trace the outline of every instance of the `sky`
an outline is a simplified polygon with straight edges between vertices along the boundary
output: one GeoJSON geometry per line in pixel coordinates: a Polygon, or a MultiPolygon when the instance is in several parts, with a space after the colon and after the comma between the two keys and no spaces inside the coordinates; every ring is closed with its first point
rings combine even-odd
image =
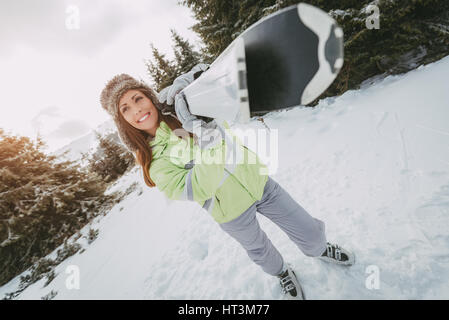
{"type": "Polygon", "coordinates": [[[110,119],[109,115],[102,109],[99,100],[101,91],[109,80],[116,74],[126,73],[151,85],[152,80],[147,72],[145,61],[152,59],[151,43],[170,60],[174,57],[170,29],[174,29],[198,49],[202,44],[200,38],[190,29],[196,22],[190,9],[179,4],[177,0],[41,0],[1,0],[0,5],[0,104],[1,112],[0,127],[11,134],[24,135],[34,138],[39,134],[47,143],[47,150],[51,152],[84,135],[102,123],[110,119]]]}

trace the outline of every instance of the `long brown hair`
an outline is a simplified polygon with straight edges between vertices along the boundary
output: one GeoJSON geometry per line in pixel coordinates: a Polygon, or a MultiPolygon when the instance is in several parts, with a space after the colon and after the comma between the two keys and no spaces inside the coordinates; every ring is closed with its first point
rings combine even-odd
{"type": "MultiPolygon", "coordinates": [[[[136,162],[142,167],[144,180],[147,186],[151,187],[155,187],[156,185],[150,177],[150,173],[149,169],[152,161],[152,149],[148,142],[153,137],[147,132],[138,129],[129,124],[123,117],[119,111],[119,120],[126,134],[132,142],[137,148],[135,156],[136,162]]],[[[165,104],[161,104],[153,94],[144,88],[136,88],[140,91],[152,101],[156,108],[158,113],[158,118],[157,122],[159,127],[161,121],[164,121],[177,136],[182,138],[193,137],[193,134],[183,129],[180,121],[169,114],[165,114],[160,110],[169,107],[165,104]]]]}

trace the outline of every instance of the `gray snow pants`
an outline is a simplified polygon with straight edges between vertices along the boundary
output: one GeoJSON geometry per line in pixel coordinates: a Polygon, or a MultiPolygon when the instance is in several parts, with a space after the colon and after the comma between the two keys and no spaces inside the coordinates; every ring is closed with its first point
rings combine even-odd
{"type": "Polygon", "coordinates": [[[283,269],[284,261],[281,255],[268,238],[265,232],[261,229],[256,216],[256,211],[262,214],[268,218],[281,228],[306,256],[316,257],[321,255],[326,249],[325,225],[323,221],[314,218],[307,212],[274,180],[269,175],[261,200],[257,201],[238,217],[228,222],[219,224],[220,227],[232,237],[240,243],[247,252],[248,256],[267,273],[274,276],[280,274],[283,269]]]}

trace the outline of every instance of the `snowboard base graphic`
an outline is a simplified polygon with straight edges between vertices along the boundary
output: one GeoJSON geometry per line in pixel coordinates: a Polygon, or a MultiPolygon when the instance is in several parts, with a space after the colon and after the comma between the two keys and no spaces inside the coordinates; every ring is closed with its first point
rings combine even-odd
{"type": "Polygon", "coordinates": [[[343,64],[343,31],[327,13],[316,7],[303,3],[299,3],[276,12],[256,22],[236,38],[220,55],[201,76],[183,90],[191,113],[196,115],[231,121],[248,122],[250,117],[254,115],[298,105],[305,105],[313,101],[327,89],[335,79],[343,64]]]}

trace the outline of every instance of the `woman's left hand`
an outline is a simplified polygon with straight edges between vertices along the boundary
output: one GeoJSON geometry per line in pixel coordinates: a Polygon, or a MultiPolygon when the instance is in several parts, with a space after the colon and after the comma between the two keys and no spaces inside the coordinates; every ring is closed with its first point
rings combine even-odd
{"type": "Polygon", "coordinates": [[[193,67],[192,70],[187,73],[181,75],[174,80],[172,85],[165,88],[160,92],[158,96],[159,102],[164,103],[166,100],[166,104],[173,105],[176,96],[180,91],[186,87],[191,83],[204,71],[208,69],[209,65],[201,63],[193,67]]]}

